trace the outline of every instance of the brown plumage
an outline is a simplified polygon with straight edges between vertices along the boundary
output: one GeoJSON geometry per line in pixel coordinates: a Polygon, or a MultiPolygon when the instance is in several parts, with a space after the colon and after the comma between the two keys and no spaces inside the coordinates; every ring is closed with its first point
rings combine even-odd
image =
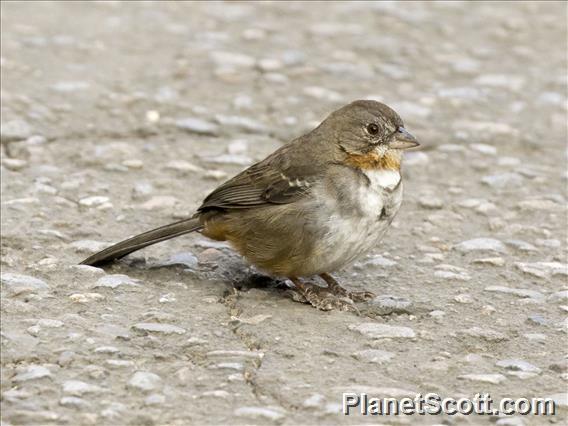
{"type": "Polygon", "coordinates": [[[347,265],[378,243],[399,208],[402,197],[400,170],[402,150],[419,145],[405,129],[399,116],[386,105],[372,101],[356,101],[332,113],[314,130],[284,146],[215,189],[204,201],[192,218],[149,231],[112,246],[84,260],[83,264],[100,265],[152,244],[195,231],[215,240],[226,240],[251,263],[271,274],[289,277],[296,286],[301,297],[320,309],[345,308],[345,302],[337,296],[348,296],[354,300],[370,297],[370,293],[355,294],[345,291],[328,273],[347,265]],[[319,275],[328,283],[327,289],[301,282],[297,277],[319,275]]]}

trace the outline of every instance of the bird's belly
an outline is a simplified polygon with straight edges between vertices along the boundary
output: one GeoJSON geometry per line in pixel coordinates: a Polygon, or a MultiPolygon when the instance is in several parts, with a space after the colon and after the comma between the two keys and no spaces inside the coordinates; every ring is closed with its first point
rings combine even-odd
{"type": "Polygon", "coordinates": [[[339,269],[352,263],[377,245],[390,225],[394,216],[398,210],[402,199],[402,188],[398,187],[395,191],[388,192],[381,189],[375,190],[361,189],[359,195],[354,201],[352,212],[347,214],[339,209],[334,205],[328,205],[321,216],[322,226],[328,231],[315,243],[313,257],[316,261],[317,269],[315,273],[330,272],[339,269]]]}

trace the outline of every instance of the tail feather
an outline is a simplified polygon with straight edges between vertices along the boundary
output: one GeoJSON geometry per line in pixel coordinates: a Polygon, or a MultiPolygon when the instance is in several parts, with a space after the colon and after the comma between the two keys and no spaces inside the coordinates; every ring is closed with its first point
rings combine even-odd
{"type": "Polygon", "coordinates": [[[183,220],[148,231],[118,243],[99,252],[89,257],[80,263],[84,265],[97,266],[125,256],[133,252],[156,243],[163,241],[188,233],[198,230],[202,228],[198,218],[192,218],[183,220]]]}

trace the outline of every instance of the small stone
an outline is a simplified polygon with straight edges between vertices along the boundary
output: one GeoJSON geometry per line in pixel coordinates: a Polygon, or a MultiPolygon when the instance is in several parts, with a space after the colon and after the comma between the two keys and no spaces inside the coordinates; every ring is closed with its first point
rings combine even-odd
{"type": "Polygon", "coordinates": [[[349,325],[350,330],[356,331],[369,338],[375,339],[386,338],[415,338],[415,333],[410,327],[394,326],[385,324],[373,323],[364,323],[357,325],[349,325]]]}
{"type": "MultiPolygon", "coordinates": [[[[92,240],[80,240],[72,243],[70,245],[77,253],[81,253],[90,254],[96,253],[106,248],[110,245],[108,242],[104,242],[92,240]]],[[[73,265],[76,266],[82,266],[80,267],[86,266],[90,268],[97,269],[101,268],[94,268],[87,265],[73,265]]]]}
{"type": "Polygon", "coordinates": [[[227,148],[227,152],[230,154],[237,155],[244,154],[248,152],[248,144],[246,140],[238,139],[233,141],[229,144],[227,148]]]}
{"type": "Polygon", "coordinates": [[[46,291],[50,288],[47,283],[42,280],[26,275],[10,273],[2,273],[0,279],[2,285],[9,296],[16,296],[21,294],[36,293],[46,291]]]}
{"type": "Polygon", "coordinates": [[[266,407],[242,407],[234,410],[234,415],[240,417],[245,417],[259,419],[264,419],[273,421],[277,421],[281,420],[285,418],[285,412],[281,408],[277,407],[272,408],[266,407]]]}
{"type": "Polygon", "coordinates": [[[534,199],[532,200],[527,200],[519,202],[517,205],[520,210],[529,211],[560,211],[563,209],[562,205],[551,200],[546,200],[534,199]]]}
{"type": "Polygon", "coordinates": [[[130,159],[122,161],[122,165],[123,165],[130,169],[139,169],[143,168],[144,164],[143,161],[142,161],[138,159],[130,159]]]}
{"type": "Polygon", "coordinates": [[[187,132],[203,135],[209,135],[214,136],[218,134],[218,127],[216,124],[197,118],[192,118],[190,117],[177,120],[175,123],[178,128],[187,132]]]}
{"type": "Polygon", "coordinates": [[[467,374],[465,375],[458,376],[459,379],[478,382],[494,384],[499,384],[506,380],[506,377],[501,374],[467,374]]]}
{"type": "Polygon", "coordinates": [[[358,360],[367,362],[372,363],[382,364],[387,362],[391,360],[395,355],[392,353],[387,351],[372,349],[367,350],[359,351],[352,354],[353,357],[358,360]]]}
{"type": "Polygon", "coordinates": [[[531,251],[535,251],[537,250],[535,246],[527,242],[520,240],[510,239],[504,242],[506,243],[506,244],[520,251],[531,252],[531,251]]]}
{"type": "Polygon", "coordinates": [[[114,359],[110,359],[105,361],[106,365],[112,368],[120,368],[131,367],[135,365],[133,361],[129,360],[114,359]]]}
{"type": "Polygon", "coordinates": [[[547,336],[541,333],[527,333],[523,335],[523,336],[529,340],[536,341],[542,341],[546,340],[547,336]]]}
{"type": "Polygon", "coordinates": [[[248,133],[267,133],[268,129],[265,125],[257,121],[247,117],[238,116],[216,115],[215,119],[219,124],[228,129],[232,128],[238,131],[242,131],[248,133]]]}
{"type": "Polygon", "coordinates": [[[37,325],[42,328],[59,328],[63,326],[64,324],[62,321],[50,319],[42,319],[38,320],[37,325]]]}
{"type": "Polygon", "coordinates": [[[172,208],[176,206],[179,202],[177,198],[173,196],[155,196],[150,199],[144,203],[139,206],[145,210],[152,210],[159,209],[172,208]]]}
{"type": "Polygon", "coordinates": [[[76,303],[85,303],[85,304],[104,300],[105,298],[102,294],[98,293],[76,293],[69,296],[70,300],[76,303]]]}
{"type": "Polygon", "coordinates": [[[161,333],[169,335],[170,334],[185,334],[186,330],[180,327],[175,326],[175,325],[159,323],[137,323],[132,328],[137,331],[140,331],[148,333],[161,333]]]}
{"type": "Polygon", "coordinates": [[[95,287],[107,287],[115,289],[121,286],[133,286],[135,287],[140,285],[140,281],[132,278],[126,275],[120,274],[113,274],[111,275],[107,275],[101,278],[96,282],[95,287]]]}
{"type": "Polygon", "coordinates": [[[408,313],[409,309],[412,304],[410,300],[400,297],[389,295],[379,295],[368,302],[369,308],[372,314],[383,315],[389,315],[395,313],[408,313]]]}
{"type": "Polygon", "coordinates": [[[258,67],[261,71],[266,72],[270,72],[279,70],[283,67],[283,63],[280,60],[276,59],[266,58],[258,61],[258,67]]]}
{"type": "Polygon", "coordinates": [[[474,82],[479,85],[493,87],[503,88],[508,89],[514,92],[518,92],[522,89],[525,84],[525,78],[521,76],[517,75],[509,74],[481,74],[476,78],[474,82]]]}
{"type": "Polygon", "coordinates": [[[465,335],[482,339],[489,342],[500,342],[508,340],[508,337],[502,333],[488,328],[483,328],[475,326],[464,331],[460,332],[465,335]]]}
{"type": "Polygon", "coordinates": [[[204,172],[202,168],[183,160],[175,160],[167,163],[165,167],[167,169],[174,170],[183,174],[200,172],[204,172]]]}
{"type": "Polygon", "coordinates": [[[61,81],[51,85],[51,89],[58,92],[68,94],[66,93],[71,93],[87,89],[90,86],[88,82],[80,81],[61,81]]]}
{"type": "Polygon", "coordinates": [[[413,151],[414,152],[409,152],[405,154],[404,165],[407,166],[421,166],[429,163],[430,160],[428,154],[427,154],[423,152],[413,151]]]}
{"type": "Polygon", "coordinates": [[[463,253],[467,253],[475,251],[491,251],[499,253],[505,253],[507,250],[504,244],[500,241],[495,239],[489,238],[477,238],[465,241],[464,241],[454,246],[454,250],[455,249],[463,253]]]}
{"type": "Polygon", "coordinates": [[[222,390],[213,390],[215,391],[210,391],[204,392],[200,395],[203,397],[212,397],[225,399],[229,398],[231,394],[229,392],[222,390]]]}
{"type": "Polygon", "coordinates": [[[89,197],[83,198],[79,200],[79,204],[83,206],[90,207],[99,207],[101,206],[109,203],[109,198],[104,196],[93,196],[89,197]]]}
{"type": "Polygon", "coordinates": [[[62,397],[58,403],[62,406],[69,407],[79,409],[83,409],[88,408],[92,405],[90,403],[81,398],[73,396],[65,396],[67,397],[62,397]]]}
{"type": "Polygon", "coordinates": [[[26,160],[14,158],[2,158],[1,164],[7,169],[14,171],[18,171],[23,169],[29,164],[26,160]]]}
{"type": "Polygon", "coordinates": [[[337,92],[321,87],[315,86],[311,86],[303,88],[303,93],[308,96],[317,99],[324,100],[330,102],[340,102],[345,98],[337,92]]]}
{"type": "Polygon", "coordinates": [[[128,386],[145,392],[149,392],[158,388],[162,386],[162,379],[157,375],[153,373],[145,371],[137,371],[131,378],[128,382],[128,386]]]}
{"type": "Polygon", "coordinates": [[[2,143],[8,143],[23,140],[29,138],[32,134],[32,128],[29,123],[25,121],[20,119],[8,121],[7,122],[3,121],[0,126],[0,139],[2,143]]]}
{"type": "Polygon", "coordinates": [[[561,247],[561,243],[559,240],[555,239],[536,239],[535,243],[539,246],[551,248],[559,248],[561,247]]]}
{"type": "Polygon", "coordinates": [[[63,392],[69,394],[76,396],[81,396],[85,394],[94,393],[100,393],[104,391],[104,389],[98,386],[76,380],[70,380],[63,383],[63,392]]]}
{"type": "Polygon", "coordinates": [[[489,286],[485,288],[485,291],[502,293],[507,294],[511,294],[519,297],[526,298],[543,299],[544,295],[538,291],[527,289],[519,289],[501,286],[489,286]]]}
{"type": "Polygon", "coordinates": [[[34,380],[43,379],[41,378],[51,377],[52,375],[49,369],[43,366],[39,365],[29,365],[16,375],[12,380],[15,382],[24,382],[34,380]]]}
{"type": "Polygon", "coordinates": [[[475,264],[485,265],[500,266],[504,266],[505,264],[505,260],[501,257],[490,257],[488,258],[482,258],[473,260],[474,265],[475,264]]]}
{"type": "Polygon", "coordinates": [[[423,208],[428,209],[440,209],[444,207],[444,203],[442,199],[432,196],[428,196],[426,197],[422,197],[418,200],[418,204],[423,208]]]}
{"type": "Polygon", "coordinates": [[[222,67],[237,68],[247,69],[248,68],[252,68],[256,65],[256,61],[253,57],[243,54],[234,52],[220,51],[214,51],[210,53],[211,60],[217,65],[222,67]]]}
{"type": "Polygon", "coordinates": [[[160,405],[164,404],[166,400],[165,396],[161,394],[152,394],[148,396],[147,396],[144,401],[145,405],[149,406],[160,405]]]}
{"type": "Polygon", "coordinates": [[[532,373],[540,373],[541,369],[523,360],[513,359],[504,359],[506,360],[501,360],[496,363],[496,366],[504,368],[508,370],[525,372],[532,373]]]}
{"type": "Polygon", "coordinates": [[[264,356],[264,352],[252,351],[226,350],[215,350],[207,352],[205,356],[208,358],[226,358],[249,359],[256,359],[261,360],[264,356]]]}
{"type": "Polygon", "coordinates": [[[549,279],[554,276],[568,276],[568,265],[558,262],[538,262],[530,263],[516,262],[515,265],[518,269],[527,274],[535,276],[540,278],[544,278],[549,279]]]}
{"type": "Polygon", "coordinates": [[[317,408],[321,407],[325,399],[324,395],[318,393],[314,393],[316,394],[313,394],[302,402],[302,406],[306,407],[307,408],[317,408]]]}
{"type": "Polygon", "coordinates": [[[113,346],[102,346],[94,349],[95,354],[96,353],[109,354],[114,354],[119,352],[121,351],[117,348],[113,346]]]}
{"type": "Polygon", "coordinates": [[[472,144],[468,146],[473,150],[481,153],[486,155],[493,156],[497,155],[497,150],[494,146],[485,144],[472,144]]]}
{"type": "Polygon", "coordinates": [[[552,302],[563,302],[568,301],[568,290],[564,290],[562,291],[556,292],[548,296],[548,300],[552,302]]]}
{"type": "Polygon", "coordinates": [[[523,180],[522,176],[517,173],[511,172],[507,172],[498,174],[486,176],[482,178],[482,182],[487,185],[493,188],[498,189],[513,188],[517,188],[523,184],[523,180]]]}
{"type": "Polygon", "coordinates": [[[474,301],[471,295],[467,294],[460,294],[456,296],[455,295],[454,300],[457,302],[463,304],[470,304],[474,302],[474,301]]]}
{"type": "Polygon", "coordinates": [[[388,259],[380,255],[376,255],[364,260],[361,264],[362,267],[383,267],[388,268],[397,265],[397,262],[390,259],[388,259]]]}
{"type": "Polygon", "coordinates": [[[177,253],[172,256],[167,260],[163,262],[160,262],[152,266],[166,266],[179,265],[184,266],[190,269],[194,269],[198,266],[198,261],[197,257],[190,252],[180,252],[182,253],[177,253]]]}

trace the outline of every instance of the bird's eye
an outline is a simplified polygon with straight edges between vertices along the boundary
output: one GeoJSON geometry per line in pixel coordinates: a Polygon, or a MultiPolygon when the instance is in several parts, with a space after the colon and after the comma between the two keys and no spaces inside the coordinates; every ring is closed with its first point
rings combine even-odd
{"type": "Polygon", "coordinates": [[[373,123],[372,123],[368,125],[367,128],[368,133],[372,135],[376,135],[379,131],[379,128],[377,124],[373,123]]]}

